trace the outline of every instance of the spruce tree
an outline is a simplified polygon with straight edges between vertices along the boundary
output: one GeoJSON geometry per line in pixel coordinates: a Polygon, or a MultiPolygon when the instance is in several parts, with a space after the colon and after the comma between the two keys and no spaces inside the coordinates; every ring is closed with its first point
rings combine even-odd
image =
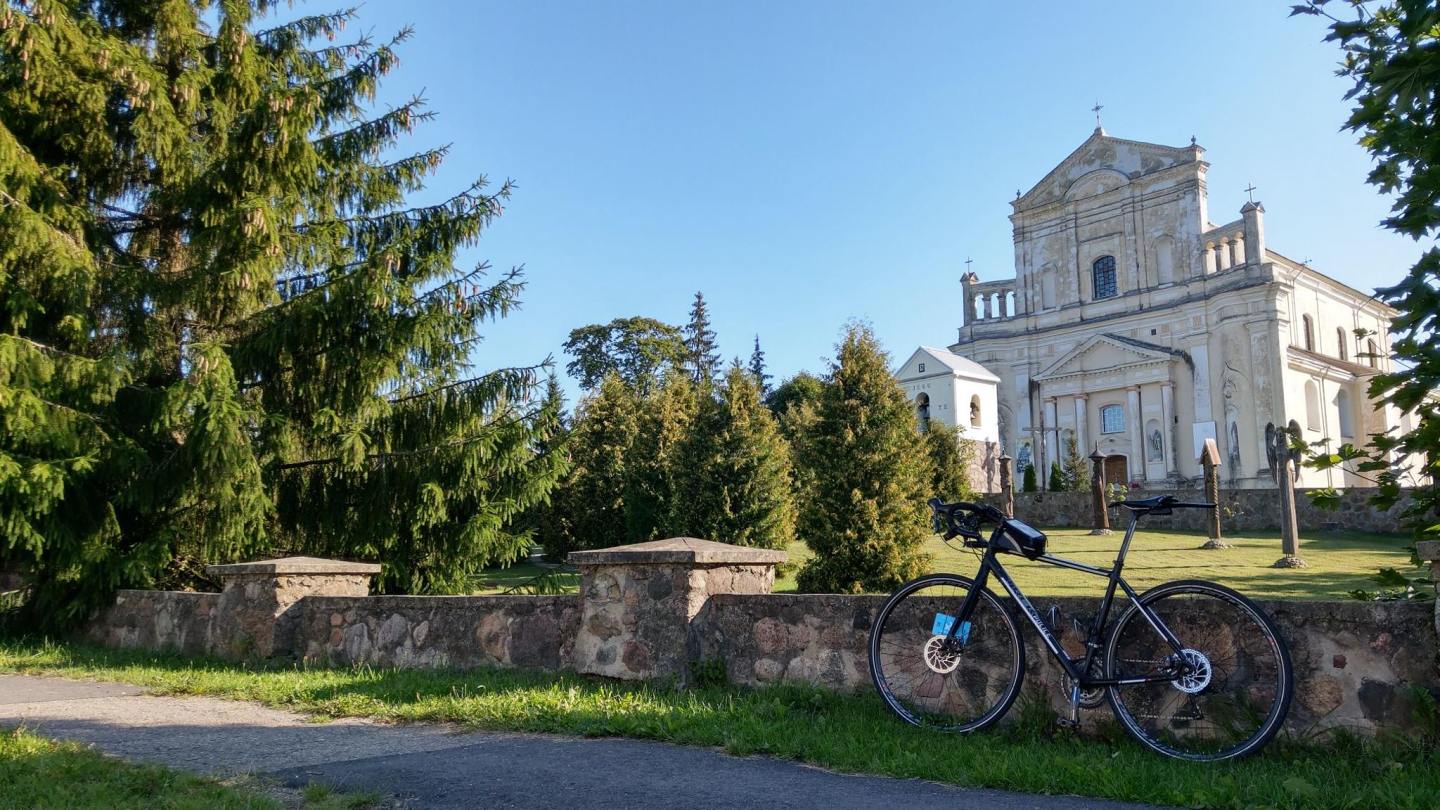
{"type": "Polygon", "coordinates": [[[613,372],[603,379],[597,390],[579,403],[568,440],[569,471],[553,497],[553,515],[544,539],[546,554],[560,556],[571,550],[610,547],[628,542],[625,496],[636,439],[639,433],[639,404],[635,393],[613,372]]]}
{"type": "Polygon", "coordinates": [[[483,321],[505,315],[522,287],[514,272],[489,279],[485,267],[457,268],[455,258],[499,213],[511,187],[489,188],[483,178],[439,203],[416,208],[407,202],[446,156],[446,148],[400,153],[401,138],[430,116],[419,99],[370,115],[378,81],[395,66],[397,42],[339,41],[353,13],[319,14],[281,23],[264,19],[273,2],[86,2],[17,2],[0,14],[0,505],[0,542],[36,586],[31,607],[46,621],[77,620],[119,587],[174,582],[173,572],[284,548],[382,561],[381,589],[429,592],[463,589],[474,568],[517,553],[524,540],[507,529],[516,514],[544,499],[561,472],[558,456],[538,457],[533,448],[555,430],[559,413],[537,397],[535,368],[476,374],[467,358],[483,321]]]}
{"type": "Polygon", "coordinates": [[[1065,488],[1070,491],[1089,491],[1091,482],[1090,461],[1080,454],[1076,439],[1072,436],[1066,439],[1064,464],[1062,471],[1065,488]]]}
{"type": "Polygon", "coordinates": [[[750,359],[749,370],[759,390],[762,399],[768,398],[771,388],[769,381],[773,377],[766,372],[765,356],[761,348],[758,333],[754,340],[754,348],[750,359]]]}
{"type": "Polygon", "coordinates": [[[795,539],[796,512],[792,490],[790,453],[769,410],[764,405],[753,377],[737,362],[727,373],[716,398],[703,398],[693,428],[677,452],[675,474],[678,486],[672,505],[671,532],[747,546],[782,549],[795,539]]]}
{"type": "Polygon", "coordinates": [[[1048,491],[1053,492],[1058,492],[1065,491],[1067,487],[1064,474],[1059,461],[1052,461],[1051,463],[1047,486],[1048,491]]]}
{"type": "Polygon", "coordinates": [[[685,365],[693,381],[704,386],[713,385],[720,369],[720,362],[716,341],[716,334],[711,327],[707,304],[702,293],[697,291],[687,324],[684,328],[684,341],[686,349],[685,365]]]}
{"type": "Polygon", "coordinates": [[[967,445],[963,444],[961,431],[941,421],[932,419],[927,430],[921,435],[931,467],[929,487],[930,495],[948,502],[972,500],[975,494],[970,479],[970,459],[967,445]]]}
{"type": "Polygon", "coordinates": [[[669,523],[675,498],[677,470],[677,448],[691,435],[701,402],[698,389],[684,374],[672,373],[641,400],[637,421],[637,435],[626,460],[625,519],[628,542],[637,542],[653,539],[671,531],[669,523]]]}
{"type": "Polygon", "coordinates": [[[1022,492],[1032,493],[1038,490],[1037,478],[1035,468],[1033,464],[1028,464],[1023,467],[1022,482],[1022,492]]]}
{"type": "Polygon", "coordinates": [[[929,467],[910,403],[891,373],[889,359],[868,327],[853,324],[844,335],[817,407],[816,420],[803,451],[812,482],[805,494],[798,534],[815,553],[800,571],[800,589],[815,592],[887,591],[924,570],[925,558],[921,545],[929,534],[928,499],[929,467]]]}

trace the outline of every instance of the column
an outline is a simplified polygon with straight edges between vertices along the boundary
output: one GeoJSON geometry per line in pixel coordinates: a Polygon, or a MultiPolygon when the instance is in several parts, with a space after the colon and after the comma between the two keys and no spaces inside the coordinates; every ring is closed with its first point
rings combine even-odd
{"type": "Polygon", "coordinates": [[[1168,381],[1161,383],[1161,394],[1163,429],[1161,434],[1164,438],[1163,455],[1167,473],[1172,477],[1178,477],[1178,469],[1176,463],[1174,415],[1173,402],[1173,384],[1168,381]]]}
{"type": "Polygon", "coordinates": [[[1145,467],[1145,458],[1143,440],[1143,427],[1140,423],[1140,392],[1138,386],[1130,386],[1127,390],[1127,421],[1131,443],[1130,464],[1130,476],[1132,480],[1146,480],[1145,467]]]}
{"type": "Polygon", "coordinates": [[[371,578],[380,572],[380,565],[303,557],[291,557],[253,562],[206,566],[206,572],[221,581],[222,587],[211,628],[212,654],[230,659],[299,657],[307,652],[298,643],[298,630],[302,625],[302,599],[312,596],[343,596],[362,597],[368,595],[371,578]]]}
{"type": "Polygon", "coordinates": [[[1090,449],[1088,439],[1087,406],[1087,397],[1083,394],[1077,394],[1073,400],[1076,425],[1075,431],[1077,446],[1077,452],[1082,456],[1086,456],[1086,451],[1090,449]]]}
{"type": "Polygon", "coordinates": [[[1044,435],[1045,455],[1043,468],[1037,471],[1042,488],[1048,480],[1051,464],[1060,460],[1061,449],[1058,445],[1057,401],[1055,397],[1046,397],[1044,401],[1043,425],[1044,435]]]}
{"type": "Polygon", "coordinates": [[[1229,239],[1222,239],[1217,246],[1216,255],[1216,271],[1222,271],[1228,269],[1231,265],[1231,244],[1229,239]]]}

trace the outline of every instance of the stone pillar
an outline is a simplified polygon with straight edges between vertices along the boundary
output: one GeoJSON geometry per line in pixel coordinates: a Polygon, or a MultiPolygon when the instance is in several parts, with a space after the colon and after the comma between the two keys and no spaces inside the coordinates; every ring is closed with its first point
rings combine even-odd
{"type": "MultiPolygon", "coordinates": [[[[1433,582],[1440,583],[1440,545],[1440,541],[1432,540],[1428,541],[1420,541],[1415,544],[1417,558],[1424,562],[1428,562],[1431,568],[1431,578],[1433,582]]],[[[1435,624],[1438,634],[1440,634],[1440,593],[1435,600],[1435,624]]],[[[1440,584],[1435,586],[1440,592],[1440,584]]]]}
{"type": "Polygon", "coordinates": [[[1272,468],[1276,478],[1281,510],[1282,557],[1272,566],[1278,568],[1299,568],[1308,566],[1299,553],[1298,525],[1296,513],[1293,468],[1289,443],[1290,434],[1286,429],[1267,429],[1267,437],[1272,441],[1274,464],[1272,468]]]}
{"type": "Polygon", "coordinates": [[[1243,222],[1243,229],[1244,259],[1246,263],[1257,264],[1264,261],[1265,250],[1264,223],[1263,217],[1265,210],[1262,203],[1248,202],[1240,210],[1243,222]]]}
{"type": "Polygon", "coordinates": [[[1232,547],[1221,537],[1219,481],[1219,470],[1221,459],[1216,440],[1207,437],[1199,459],[1203,470],[1203,483],[1205,500],[1216,505],[1207,513],[1208,523],[1208,539],[1201,549],[1223,549],[1232,547]]]}
{"type": "Polygon", "coordinates": [[[1085,446],[1089,446],[1088,437],[1087,406],[1087,397],[1083,394],[1077,394],[1073,399],[1073,406],[1076,425],[1075,434],[1077,453],[1082,452],[1085,446]]]}
{"type": "Polygon", "coordinates": [[[253,562],[206,566],[206,573],[221,580],[222,587],[210,633],[209,648],[213,654],[231,659],[296,657],[304,653],[295,645],[295,634],[301,622],[301,600],[309,596],[368,596],[371,578],[380,572],[381,565],[304,557],[290,557],[253,562]]]}
{"type": "Polygon", "coordinates": [[[1231,265],[1231,244],[1229,238],[1219,240],[1216,250],[1216,272],[1227,270],[1231,265]]]}
{"type": "Polygon", "coordinates": [[[581,625],[574,645],[574,666],[578,672],[631,680],[671,677],[687,678],[690,656],[689,625],[712,595],[720,593],[768,594],[773,586],[776,565],[787,559],[785,552],[744,547],[690,538],[674,538],[596,550],[571,552],[566,561],[579,567],[581,579],[581,625]]]}
{"type": "Polygon", "coordinates": [[[1179,479],[1179,472],[1176,462],[1173,397],[1173,383],[1167,381],[1161,383],[1163,457],[1167,475],[1173,479],[1179,479]]]}
{"type": "Polygon", "coordinates": [[[1011,466],[1013,461],[1007,453],[1002,453],[998,460],[999,466],[1001,508],[1007,517],[1014,517],[1013,479],[1011,466]]]}
{"type": "Polygon", "coordinates": [[[1143,426],[1141,422],[1140,391],[1138,386],[1130,386],[1127,390],[1127,422],[1131,445],[1130,463],[1128,466],[1131,479],[1148,480],[1145,470],[1147,465],[1144,444],[1143,426]]]}
{"type": "Polygon", "coordinates": [[[1107,535],[1111,533],[1108,514],[1108,509],[1104,466],[1105,456],[1099,452],[1098,447],[1089,457],[1092,463],[1092,528],[1090,535],[1107,535]]]}

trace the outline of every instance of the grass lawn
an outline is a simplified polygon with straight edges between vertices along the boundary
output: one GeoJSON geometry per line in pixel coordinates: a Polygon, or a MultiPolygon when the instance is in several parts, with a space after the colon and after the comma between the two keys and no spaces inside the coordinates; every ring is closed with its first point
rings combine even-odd
{"type": "MultiPolygon", "coordinates": [[[[1352,589],[1376,589],[1370,578],[1382,566],[1404,570],[1409,564],[1408,538],[1398,535],[1351,532],[1319,532],[1301,538],[1301,553],[1310,566],[1304,569],[1275,569],[1270,566],[1281,556],[1279,532],[1254,532],[1225,538],[1234,548],[1223,550],[1200,550],[1206,539],[1203,532],[1139,531],[1133,541],[1123,574],[1138,591],[1172,579],[1199,578],[1225,584],[1255,598],[1344,599],[1352,589]]],[[[1020,557],[1006,556],[1002,559],[1018,584],[1031,596],[1100,596],[1104,579],[1032,562],[1020,557]]],[[[1099,567],[1112,565],[1124,534],[1119,531],[1109,536],[1091,537],[1086,529],[1047,529],[1049,553],[1099,567]]],[[[979,562],[970,550],[951,548],[936,535],[926,542],[932,570],[973,575],[979,562]]],[[[789,548],[791,562],[802,562],[811,556],[810,550],[798,541],[789,548]]],[[[795,574],[793,570],[776,581],[776,592],[795,591],[795,574]]]]}
{"type": "MultiPolygon", "coordinates": [[[[135,764],[118,760],[76,743],[52,741],[22,729],[0,729],[0,808],[34,808],[38,810],[164,809],[171,810],[280,810],[297,802],[283,802],[257,786],[233,785],[155,765],[135,764]]],[[[319,785],[310,785],[294,798],[308,810],[337,810],[370,806],[374,798],[336,794],[319,785]]]]}
{"type": "Polygon", "coordinates": [[[141,653],[34,642],[0,642],[0,671],[115,680],[146,685],[162,693],[228,697],[313,713],[322,718],[358,716],[390,721],[447,721],[485,729],[646,738],[691,745],[715,746],[737,755],[763,754],[837,769],[1039,793],[1072,794],[1197,807],[1280,807],[1431,808],[1440,792],[1440,758],[1433,745],[1413,737],[1376,743],[1342,735],[1324,746],[1277,739],[1261,756],[1237,763],[1198,765],[1168,761],[1119,736],[1092,742],[1053,732],[1053,713],[1035,704],[1017,704],[1018,721],[1000,730],[960,738],[912,728],[889,716],[873,694],[845,695],[793,684],[754,690],[718,687],[683,690],[663,685],[635,685],[569,675],[487,670],[257,669],[141,653]]]}

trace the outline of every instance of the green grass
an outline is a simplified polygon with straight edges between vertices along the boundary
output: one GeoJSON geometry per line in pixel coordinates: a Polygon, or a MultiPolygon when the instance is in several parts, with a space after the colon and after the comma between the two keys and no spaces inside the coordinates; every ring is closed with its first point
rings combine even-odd
{"type": "MultiPolygon", "coordinates": [[[[1276,569],[1271,566],[1281,556],[1279,532],[1252,532],[1225,538],[1234,547],[1223,550],[1201,550],[1206,538],[1202,532],[1138,531],[1126,561],[1125,578],[1139,591],[1170,580],[1194,577],[1222,583],[1258,599],[1345,599],[1353,589],[1376,590],[1372,577],[1380,568],[1406,569],[1409,565],[1409,538],[1399,535],[1341,531],[1318,532],[1301,539],[1301,553],[1310,566],[1304,569],[1276,569]]],[[[1031,597],[1100,595],[1104,583],[1100,578],[1007,556],[1003,559],[1014,578],[1031,597]]],[[[1050,553],[1100,567],[1111,565],[1123,536],[1119,531],[1109,536],[1090,536],[1087,529],[1047,529],[1050,553]]],[[[501,593],[552,569],[525,560],[504,568],[488,569],[480,574],[475,593],[501,593]]],[[[930,570],[972,575],[979,563],[971,551],[947,546],[938,535],[928,538],[925,548],[930,557],[930,570]]],[[[777,575],[774,592],[795,592],[798,569],[813,553],[804,543],[796,541],[787,550],[791,561],[777,575]]],[[[578,582],[570,590],[578,593],[578,582]]]]}
{"type": "MultiPolygon", "coordinates": [[[[286,805],[257,786],[230,784],[155,765],[129,763],[102,754],[78,743],[52,741],[23,729],[0,729],[0,808],[33,808],[37,810],[103,810],[133,808],[137,810],[282,810],[286,805]]],[[[299,791],[306,810],[342,810],[367,806],[375,801],[374,797],[338,794],[323,785],[313,784],[299,791]]]]}
{"type": "Polygon", "coordinates": [[[392,722],[443,721],[484,729],[645,738],[808,762],[829,768],[1036,793],[1071,794],[1196,807],[1278,807],[1429,808],[1440,793],[1440,754],[1414,737],[1377,743],[1342,735],[1324,746],[1277,739],[1261,756],[1238,763],[1195,765],[1166,760],[1115,734],[1096,742],[1053,733],[1053,715],[1036,702],[1017,707],[1018,722],[996,731],[958,738],[907,727],[886,713],[877,698],[791,685],[754,690],[714,687],[684,690],[663,685],[633,685],[567,675],[497,671],[262,669],[74,645],[12,642],[0,644],[0,670],[141,683],[163,694],[205,695],[250,700],[325,717],[368,717],[392,722]]]}
{"type": "MultiPolygon", "coordinates": [[[[1270,566],[1281,556],[1279,532],[1253,532],[1225,538],[1234,547],[1222,550],[1201,550],[1206,538],[1202,532],[1140,531],[1134,537],[1123,574],[1131,585],[1141,591],[1165,581],[1192,577],[1222,583],[1258,599],[1345,599],[1351,589],[1376,589],[1371,577],[1382,567],[1407,569],[1410,557],[1407,539],[1403,536],[1344,531],[1320,532],[1301,538],[1301,553],[1310,566],[1303,569],[1277,569],[1270,566]]],[[[1103,579],[1006,555],[1003,560],[1016,582],[1032,597],[1101,595],[1103,579]]],[[[1111,566],[1124,534],[1118,531],[1110,536],[1090,536],[1086,529],[1047,529],[1049,553],[1099,567],[1111,566]]],[[[951,548],[934,535],[925,546],[931,558],[931,570],[973,575],[979,562],[970,550],[951,548]]],[[[791,563],[802,563],[812,552],[798,541],[789,548],[791,563]]],[[[794,571],[777,579],[776,592],[795,591],[794,571]]]]}

